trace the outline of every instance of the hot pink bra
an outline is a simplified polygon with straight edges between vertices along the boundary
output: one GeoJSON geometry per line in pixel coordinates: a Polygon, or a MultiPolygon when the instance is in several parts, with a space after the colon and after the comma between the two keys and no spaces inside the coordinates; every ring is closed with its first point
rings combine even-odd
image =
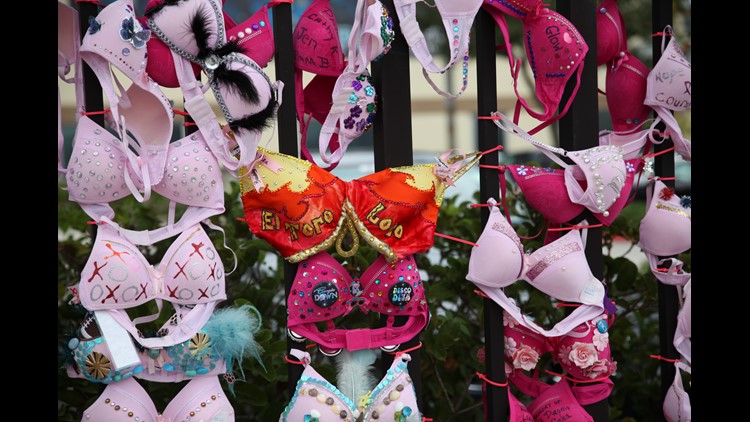
{"type": "Polygon", "coordinates": [[[395,421],[420,421],[421,417],[413,384],[408,372],[407,364],[411,359],[408,354],[402,354],[395,358],[381,381],[363,398],[351,398],[344,395],[337,387],[326,380],[310,365],[310,354],[296,349],[291,349],[290,353],[304,363],[305,368],[297,384],[295,392],[290,402],[279,417],[280,422],[304,421],[333,422],[361,420],[366,421],[374,420],[395,421]]]}
{"type": "Polygon", "coordinates": [[[135,379],[129,378],[120,382],[107,385],[103,392],[95,402],[83,412],[83,421],[144,422],[203,420],[234,422],[234,411],[228,399],[224,394],[217,377],[211,376],[194,379],[187,383],[177,395],[171,400],[162,413],[159,413],[149,395],[135,379]]]}
{"type": "Polygon", "coordinates": [[[408,341],[425,327],[430,317],[423,286],[416,263],[411,255],[390,264],[382,254],[366,269],[358,279],[354,280],[343,266],[326,252],[321,252],[300,263],[287,301],[288,317],[287,331],[293,340],[302,341],[307,338],[330,350],[345,349],[352,351],[363,349],[394,346],[408,341]],[[365,313],[372,311],[389,316],[385,327],[374,329],[349,329],[335,328],[333,320],[351,312],[356,305],[365,313]],[[393,326],[396,316],[409,316],[407,323],[397,327],[393,326]],[[319,322],[327,322],[327,331],[320,331],[317,326],[319,322]]]}

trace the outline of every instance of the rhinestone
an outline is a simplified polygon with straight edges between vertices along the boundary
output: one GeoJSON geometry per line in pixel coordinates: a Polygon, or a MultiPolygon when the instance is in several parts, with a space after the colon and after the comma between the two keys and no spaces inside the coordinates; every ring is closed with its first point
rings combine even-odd
{"type": "Polygon", "coordinates": [[[97,151],[93,151],[92,155],[96,157],[97,156],[99,155],[99,152],[97,151]]]}

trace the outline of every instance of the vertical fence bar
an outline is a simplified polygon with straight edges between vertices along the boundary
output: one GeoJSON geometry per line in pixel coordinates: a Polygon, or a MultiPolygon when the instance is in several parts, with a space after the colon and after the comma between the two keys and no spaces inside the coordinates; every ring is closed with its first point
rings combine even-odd
{"type": "MultiPolygon", "coordinates": [[[[475,19],[476,59],[476,84],[483,89],[477,90],[477,110],[479,116],[488,116],[497,109],[495,30],[496,24],[488,12],[481,8],[475,19]]],[[[483,298],[483,319],[485,338],[485,370],[488,378],[501,384],[506,381],[504,369],[504,333],[502,329],[502,311],[500,306],[489,298],[483,298]]],[[[500,388],[485,383],[485,400],[486,406],[485,421],[502,422],[507,420],[508,404],[507,387],[500,388]]],[[[497,170],[479,168],[480,202],[486,202],[489,197],[495,197],[499,202],[499,182],[497,170]]],[[[491,120],[478,120],[478,149],[482,151],[498,146],[498,128],[491,120]]],[[[480,160],[480,164],[499,165],[498,154],[485,154],[480,160]]],[[[481,208],[481,225],[485,226],[489,218],[489,208],[481,208]]]]}
{"type": "MultiPolygon", "coordinates": [[[[283,101],[277,112],[277,130],[279,142],[279,151],[290,156],[298,157],[296,116],[295,111],[296,100],[294,86],[294,60],[293,35],[291,3],[279,3],[272,8],[273,18],[273,28],[275,48],[274,56],[276,79],[282,81],[285,86],[283,92],[283,101]]],[[[302,365],[287,364],[288,374],[288,389],[291,397],[294,393],[297,383],[304,369],[302,365]]],[[[293,264],[283,259],[283,264],[285,288],[285,296],[289,296],[294,277],[297,269],[297,264],[293,264]]],[[[304,350],[304,343],[298,343],[287,337],[287,349],[295,348],[304,350]]]]}
{"type": "MultiPolygon", "coordinates": [[[[569,150],[579,150],[598,146],[598,116],[596,44],[596,15],[597,5],[595,0],[560,0],[557,4],[557,11],[570,20],[578,30],[588,46],[588,52],[585,56],[579,89],[568,112],[559,122],[560,147],[569,150]]],[[[593,275],[602,280],[603,275],[602,233],[600,228],[588,228],[585,252],[587,260],[593,275]]],[[[597,422],[607,421],[609,411],[607,398],[583,407],[597,422]]],[[[565,104],[570,96],[575,82],[575,76],[566,85],[561,104],[565,104]]],[[[587,210],[573,220],[578,222],[585,218],[591,224],[597,222],[589,210],[587,210]]]]}
{"type": "MultiPolygon", "coordinates": [[[[661,356],[672,359],[680,358],[673,344],[673,340],[677,324],[677,317],[679,310],[678,294],[676,288],[657,281],[658,287],[659,335],[661,356]]],[[[667,24],[671,24],[673,19],[673,0],[652,0],[652,33],[662,31],[667,24]]],[[[654,158],[654,165],[655,175],[662,177],[669,177],[674,176],[674,152],[672,151],[660,155],[654,158]]],[[[662,398],[661,403],[668,392],[675,375],[675,368],[673,364],[665,361],[660,361],[662,398]]],[[[657,63],[661,56],[661,43],[662,37],[652,37],[653,64],[657,63]]],[[[655,151],[660,151],[672,147],[673,143],[670,139],[666,139],[660,144],[655,146],[655,151]]],[[[674,187],[674,180],[664,180],[665,186],[674,187]]],[[[658,128],[662,130],[666,127],[661,123],[658,128]]]]}
{"type": "MultiPolygon", "coordinates": [[[[389,52],[378,61],[372,63],[372,74],[378,102],[376,117],[373,129],[374,147],[373,147],[375,170],[381,170],[389,167],[409,165],[413,164],[413,153],[411,119],[412,120],[409,60],[409,47],[401,31],[397,30],[389,52]]],[[[417,349],[409,353],[411,357],[408,368],[415,390],[419,406],[422,407],[421,358],[421,351],[417,349]]],[[[395,28],[400,28],[400,22],[392,0],[381,1],[389,11],[395,28]]],[[[393,361],[393,357],[383,353],[380,360],[381,370],[386,371],[393,361]]],[[[413,338],[400,346],[401,351],[419,344],[420,333],[413,338]]],[[[406,317],[396,317],[394,324],[398,326],[405,322],[406,317]]],[[[382,315],[381,324],[385,325],[388,316],[382,315]]]]}

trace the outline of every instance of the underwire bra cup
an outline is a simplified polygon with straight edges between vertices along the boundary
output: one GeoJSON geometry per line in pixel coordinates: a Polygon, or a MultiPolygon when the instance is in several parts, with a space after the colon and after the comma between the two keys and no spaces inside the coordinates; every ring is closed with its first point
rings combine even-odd
{"type": "Polygon", "coordinates": [[[494,288],[506,287],[514,283],[520,277],[524,258],[523,249],[519,238],[498,207],[494,206],[497,202],[491,198],[487,203],[491,205],[490,216],[484,230],[477,240],[477,246],[471,249],[468,274],[466,278],[472,282],[494,288]]]}
{"type": "Polygon", "coordinates": [[[609,215],[608,210],[619,197],[624,186],[627,174],[622,154],[616,146],[600,146],[581,151],[569,152],[567,156],[578,166],[568,166],[565,171],[566,185],[571,202],[583,205],[593,212],[609,215]]]}

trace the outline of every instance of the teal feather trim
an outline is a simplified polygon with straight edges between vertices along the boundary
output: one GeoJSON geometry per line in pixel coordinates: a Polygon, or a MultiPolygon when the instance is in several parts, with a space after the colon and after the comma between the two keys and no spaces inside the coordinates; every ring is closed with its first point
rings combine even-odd
{"type": "Polygon", "coordinates": [[[265,367],[260,356],[264,351],[263,347],[255,341],[255,335],[261,330],[262,318],[256,307],[246,304],[238,308],[230,307],[216,310],[206,323],[201,331],[208,335],[213,353],[224,357],[227,368],[227,373],[232,373],[235,361],[244,381],[244,374],[241,363],[248,354],[254,357],[265,371],[265,367]]]}
{"type": "Polygon", "coordinates": [[[373,349],[364,349],[350,352],[345,349],[336,357],[337,379],[337,387],[342,393],[357,403],[360,397],[371,391],[376,386],[376,380],[371,371],[377,355],[373,349]]]}

